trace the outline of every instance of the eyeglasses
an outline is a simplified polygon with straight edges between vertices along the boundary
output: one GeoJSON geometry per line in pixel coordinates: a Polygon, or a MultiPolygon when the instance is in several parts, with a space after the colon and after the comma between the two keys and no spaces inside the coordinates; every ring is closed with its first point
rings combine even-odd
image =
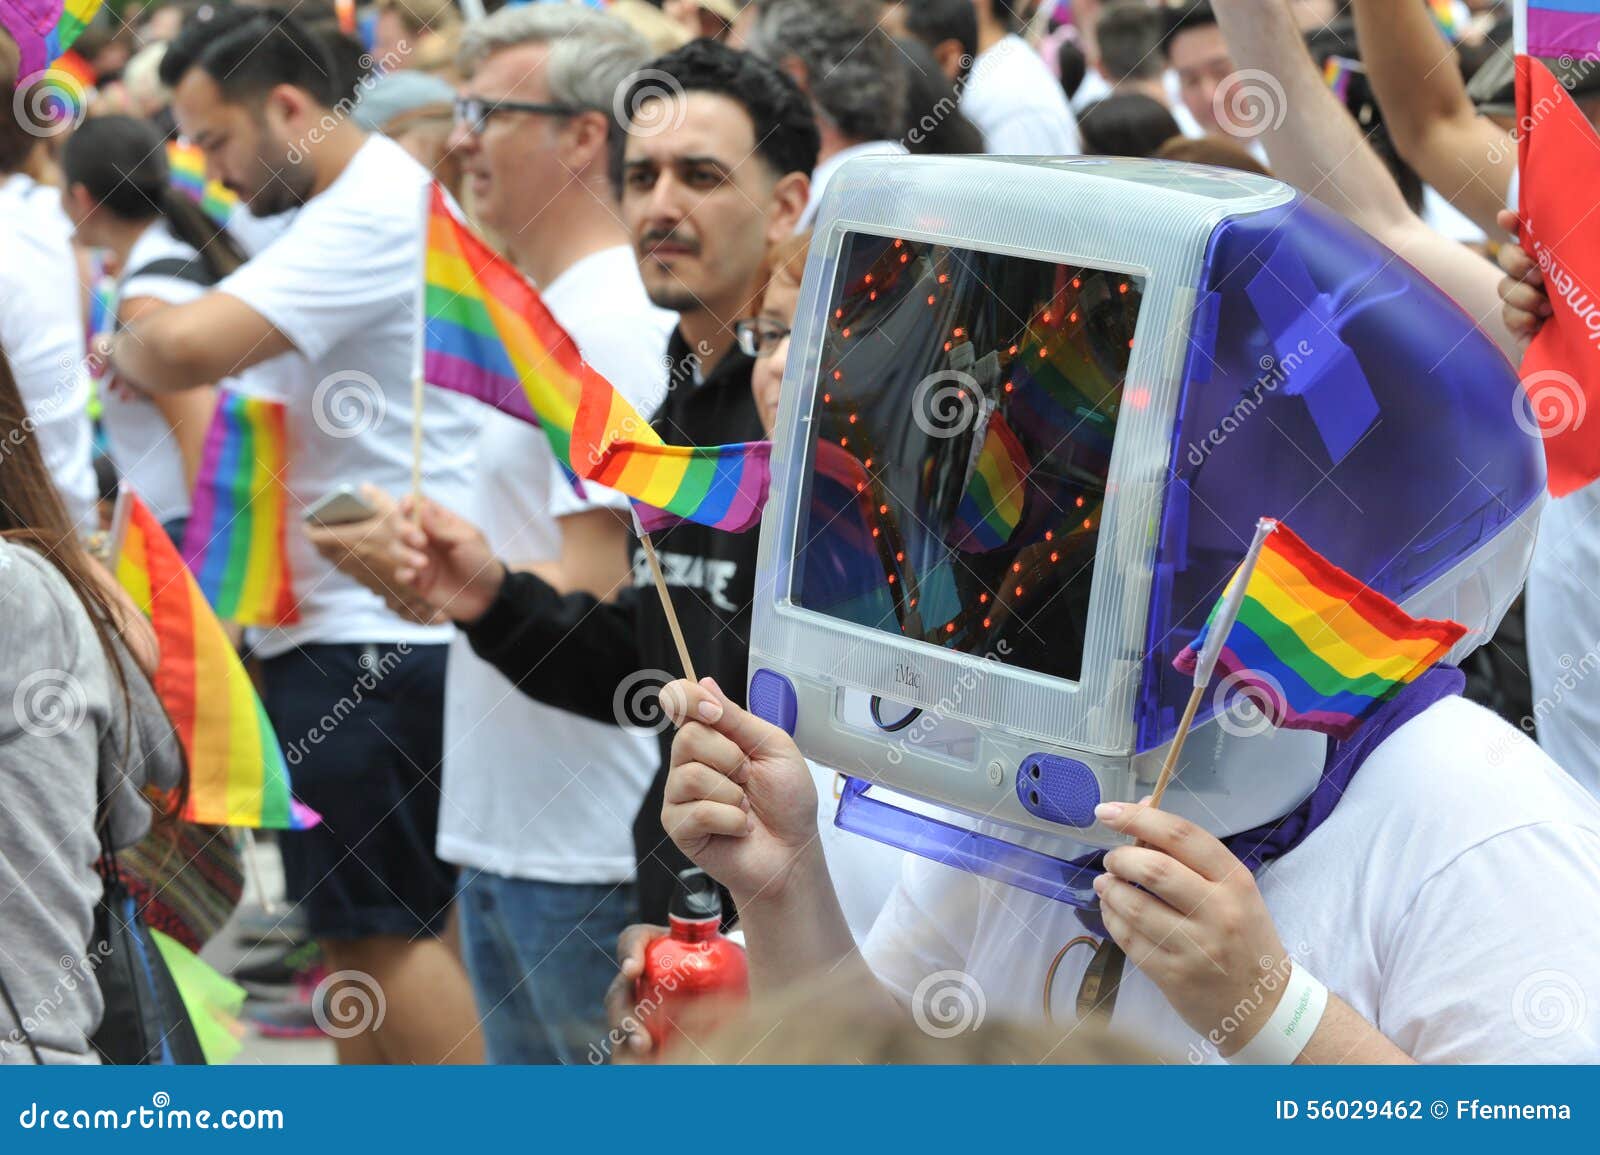
{"type": "Polygon", "coordinates": [[[476,98],[457,98],[454,103],[454,118],[456,123],[467,126],[469,133],[474,136],[482,134],[491,116],[503,112],[516,112],[537,115],[562,116],[573,116],[588,110],[584,105],[545,102],[541,103],[509,100],[489,101],[476,98]]]}
{"type": "Polygon", "coordinates": [[[792,328],[769,318],[755,317],[738,320],[735,324],[735,336],[739,347],[746,356],[761,358],[772,354],[780,343],[791,336],[792,328]]]}

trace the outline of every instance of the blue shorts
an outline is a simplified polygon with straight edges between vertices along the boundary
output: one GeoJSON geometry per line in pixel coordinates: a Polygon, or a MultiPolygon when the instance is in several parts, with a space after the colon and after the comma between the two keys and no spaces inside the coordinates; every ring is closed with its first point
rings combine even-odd
{"type": "Polygon", "coordinates": [[[443,931],[455,888],[455,869],[436,857],[446,645],[335,644],[305,646],[262,662],[263,702],[285,753],[294,794],[323,817],[310,831],[287,832],[280,837],[289,897],[302,907],[314,939],[357,939],[381,935],[436,936],[443,931]]]}

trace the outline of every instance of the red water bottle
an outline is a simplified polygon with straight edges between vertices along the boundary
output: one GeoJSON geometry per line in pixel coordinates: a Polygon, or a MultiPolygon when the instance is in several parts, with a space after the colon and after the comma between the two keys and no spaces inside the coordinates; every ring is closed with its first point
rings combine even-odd
{"type": "Polygon", "coordinates": [[[748,969],[744,949],[720,933],[722,905],[719,887],[702,869],[690,868],[679,872],[677,887],[669,909],[670,933],[650,941],[646,948],[643,971],[636,981],[636,1014],[651,1036],[657,1052],[680,1030],[687,1026],[696,1037],[714,1028],[738,1008],[748,997],[748,969]]]}

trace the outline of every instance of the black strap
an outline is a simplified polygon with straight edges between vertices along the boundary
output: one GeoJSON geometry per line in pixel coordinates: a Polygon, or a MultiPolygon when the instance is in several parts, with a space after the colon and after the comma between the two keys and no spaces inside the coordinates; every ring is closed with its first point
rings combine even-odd
{"type": "MultiPolygon", "coordinates": [[[[204,288],[209,288],[216,284],[217,279],[206,264],[197,256],[193,258],[168,257],[151,261],[124,275],[119,282],[119,296],[122,287],[143,276],[164,277],[180,280],[204,288]]],[[[113,332],[120,332],[123,326],[120,319],[113,318],[113,332]]]]}
{"type": "Polygon", "coordinates": [[[123,276],[123,284],[141,276],[158,276],[174,278],[205,287],[214,285],[217,279],[203,261],[197,256],[193,258],[168,257],[154,260],[123,276]]]}

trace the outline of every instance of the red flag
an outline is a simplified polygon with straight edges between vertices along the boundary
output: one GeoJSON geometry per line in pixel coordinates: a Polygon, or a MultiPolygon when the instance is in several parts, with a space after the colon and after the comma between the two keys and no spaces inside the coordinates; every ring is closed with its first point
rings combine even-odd
{"type": "Polygon", "coordinates": [[[1600,477],[1600,216],[1594,193],[1600,181],[1600,136],[1561,84],[1539,59],[1521,54],[1517,58],[1521,243],[1542,270],[1553,313],[1528,349],[1519,371],[1532,414],[1516,416],[1544,439],[1550,492],[1561,497],[1600,477]]]}

